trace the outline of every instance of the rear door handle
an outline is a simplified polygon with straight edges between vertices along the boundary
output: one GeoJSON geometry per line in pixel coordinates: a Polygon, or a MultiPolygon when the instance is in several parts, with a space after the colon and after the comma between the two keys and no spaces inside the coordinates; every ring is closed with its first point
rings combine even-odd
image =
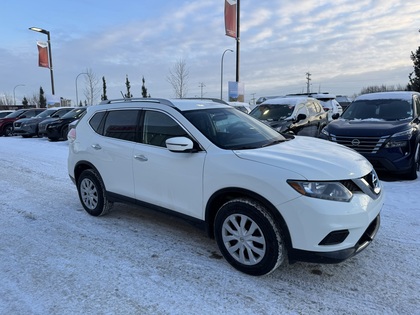
{"type": "Polygon", "coordinates": [[[144,161],[148,161],[147,157],[143,155],[134,155],[134,157],[136,160],[144,162],[144,161]]]}
{"type": "Polygon", "coordinates": [[[101,148],[102,147],[98,144],[92,144],[91,147],[96,150],[100,150],[101,148]]]}

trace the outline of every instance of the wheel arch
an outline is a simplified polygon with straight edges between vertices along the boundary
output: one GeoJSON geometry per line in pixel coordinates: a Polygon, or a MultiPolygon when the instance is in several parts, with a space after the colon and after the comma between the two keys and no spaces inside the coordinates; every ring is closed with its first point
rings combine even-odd
{"type": "Polygon", "coordinates": [[[286,223],[284,219],[280,213],[272,203],[262,196],[250,190],[239,188],[231,187],[222,189],[214,193],[209,199],[206,206],[205,213],[205,224],[207,233],[210,238],[214,239],[214,222],[217,212],[223,204],[231,200],[239,198],[244,198],[251,199],[256,201],[265,207],[267,211],[271,214],[277,223],[279,227],[282,232],[285,242],[287,248],[291,248],[291,240],[289,231],[286,223]]]}
{"type": "Polygon", "coordinates": [[[100,174],[96,167],[91,163],[85,160],[77,162],[77,163],[74,168],[74,178],[76,183],[77,183],[81,173],[85,170],[88,169],[93,169],[100,177],[100,174]]]}

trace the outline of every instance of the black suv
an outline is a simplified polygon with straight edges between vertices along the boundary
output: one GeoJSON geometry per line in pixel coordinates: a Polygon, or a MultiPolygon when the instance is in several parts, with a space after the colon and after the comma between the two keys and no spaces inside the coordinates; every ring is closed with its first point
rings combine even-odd
{"type": "Polygon", "coordinates": [[[402,175],[408,179],[416,179],[419,168],[420,142],[420,93],[404,91],[405,92],[388,92],[374,93],[362,95],[355,99],[343,114],[340,119],[333,121],[323,129],[321,137],[342,144],[359,152],[369,160],[377,171],[385,171],[402,175]]]}
{"type": "Polygon", "coordinates": [[[69,128],[69,124],[76,120],[80,119],[84,114],[86,110],[86,107],[77,107],[72,110],[61,117],[54,120],[47,124],[46,129],[46,136],[52,141],[56,141],[61,139],[63,140],[67,140],[67,135],[69,128]]]}

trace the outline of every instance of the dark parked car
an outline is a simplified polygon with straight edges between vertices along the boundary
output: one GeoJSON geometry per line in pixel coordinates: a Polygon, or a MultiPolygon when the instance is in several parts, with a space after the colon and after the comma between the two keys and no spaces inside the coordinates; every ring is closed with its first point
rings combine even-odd
{"type": "Polygon", "coordinates": [[[298,135],[318,137],[321,131],[328,124],[328,114],[323,108],[319,101],[311,97],[299,96],[294,97],[285,97],[269,99],[257,106],[251,111],[250,115],[255,118],[265,123],[280,133],[288,133],[298,135]]]}
{"type": "Polygon", "coordinates": [[[14,122],[13,126],[14,128],[13,132],[18,135],[22,135],[22,137],[27,137],[38,136],[38,124],[46,119],[51,118],[58,118],[75,108],[69,107],[56,107],[47,109],[36,116],[31,118],[23,118],[18,120],[14,122]]]}
{"type": "Polygon", "coordinates": [[[80,118],[86,111],[86,107],[77,107],[63,116],[47,124],[45,133],[48,138],[53,141],[61,140],[67,140],[67,136],[69,124],[74,121],[80,118]]]}
{"type": "Polygon", "coordinates": [[[40,113],[44,111],[46,109],[40,108],[31,108],[29,109],[23,109],[17,110],[10,114],[0,119],[0,136],[9,136],[13,134],[13,123],[17,120],[22,118],[26,118],[33,117],[40,113]]]}
{"type": "Polygon", "coordinates": [[[408,179],[416,179],[419,168],[420,142],[420,92],[386,92],[366,94],[358,97],[349,106],[340,119],[332,122],[322,131],[322,137],[349,147],[364,155],[372,164],[377,171],[385,171],[403,175],[408,179]]]}

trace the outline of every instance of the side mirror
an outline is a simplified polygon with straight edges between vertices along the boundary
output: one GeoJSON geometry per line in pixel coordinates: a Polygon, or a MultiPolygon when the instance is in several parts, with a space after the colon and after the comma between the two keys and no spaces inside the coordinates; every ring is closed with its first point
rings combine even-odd
{"type": "Polygon", "coordinates": [[[340,115],[339,113],[336,113],[331,116],[333,120],[337,119],[341,116],[340,115]]]}
{"type": "Polygon", "coordinates": [[[191,151],[193,148],[193,144],[192,140],[186,137],[174,137],[166,140],[165,142],[168,149],[173,152],[182,152],[191,151]]]}
{"type": "Polygon", "coordinates": [[[297,119],[296,117],[296,122],[298,122],[302,120],[304,120],[308,117],[304,114],[298,114],[297,119]]]}

